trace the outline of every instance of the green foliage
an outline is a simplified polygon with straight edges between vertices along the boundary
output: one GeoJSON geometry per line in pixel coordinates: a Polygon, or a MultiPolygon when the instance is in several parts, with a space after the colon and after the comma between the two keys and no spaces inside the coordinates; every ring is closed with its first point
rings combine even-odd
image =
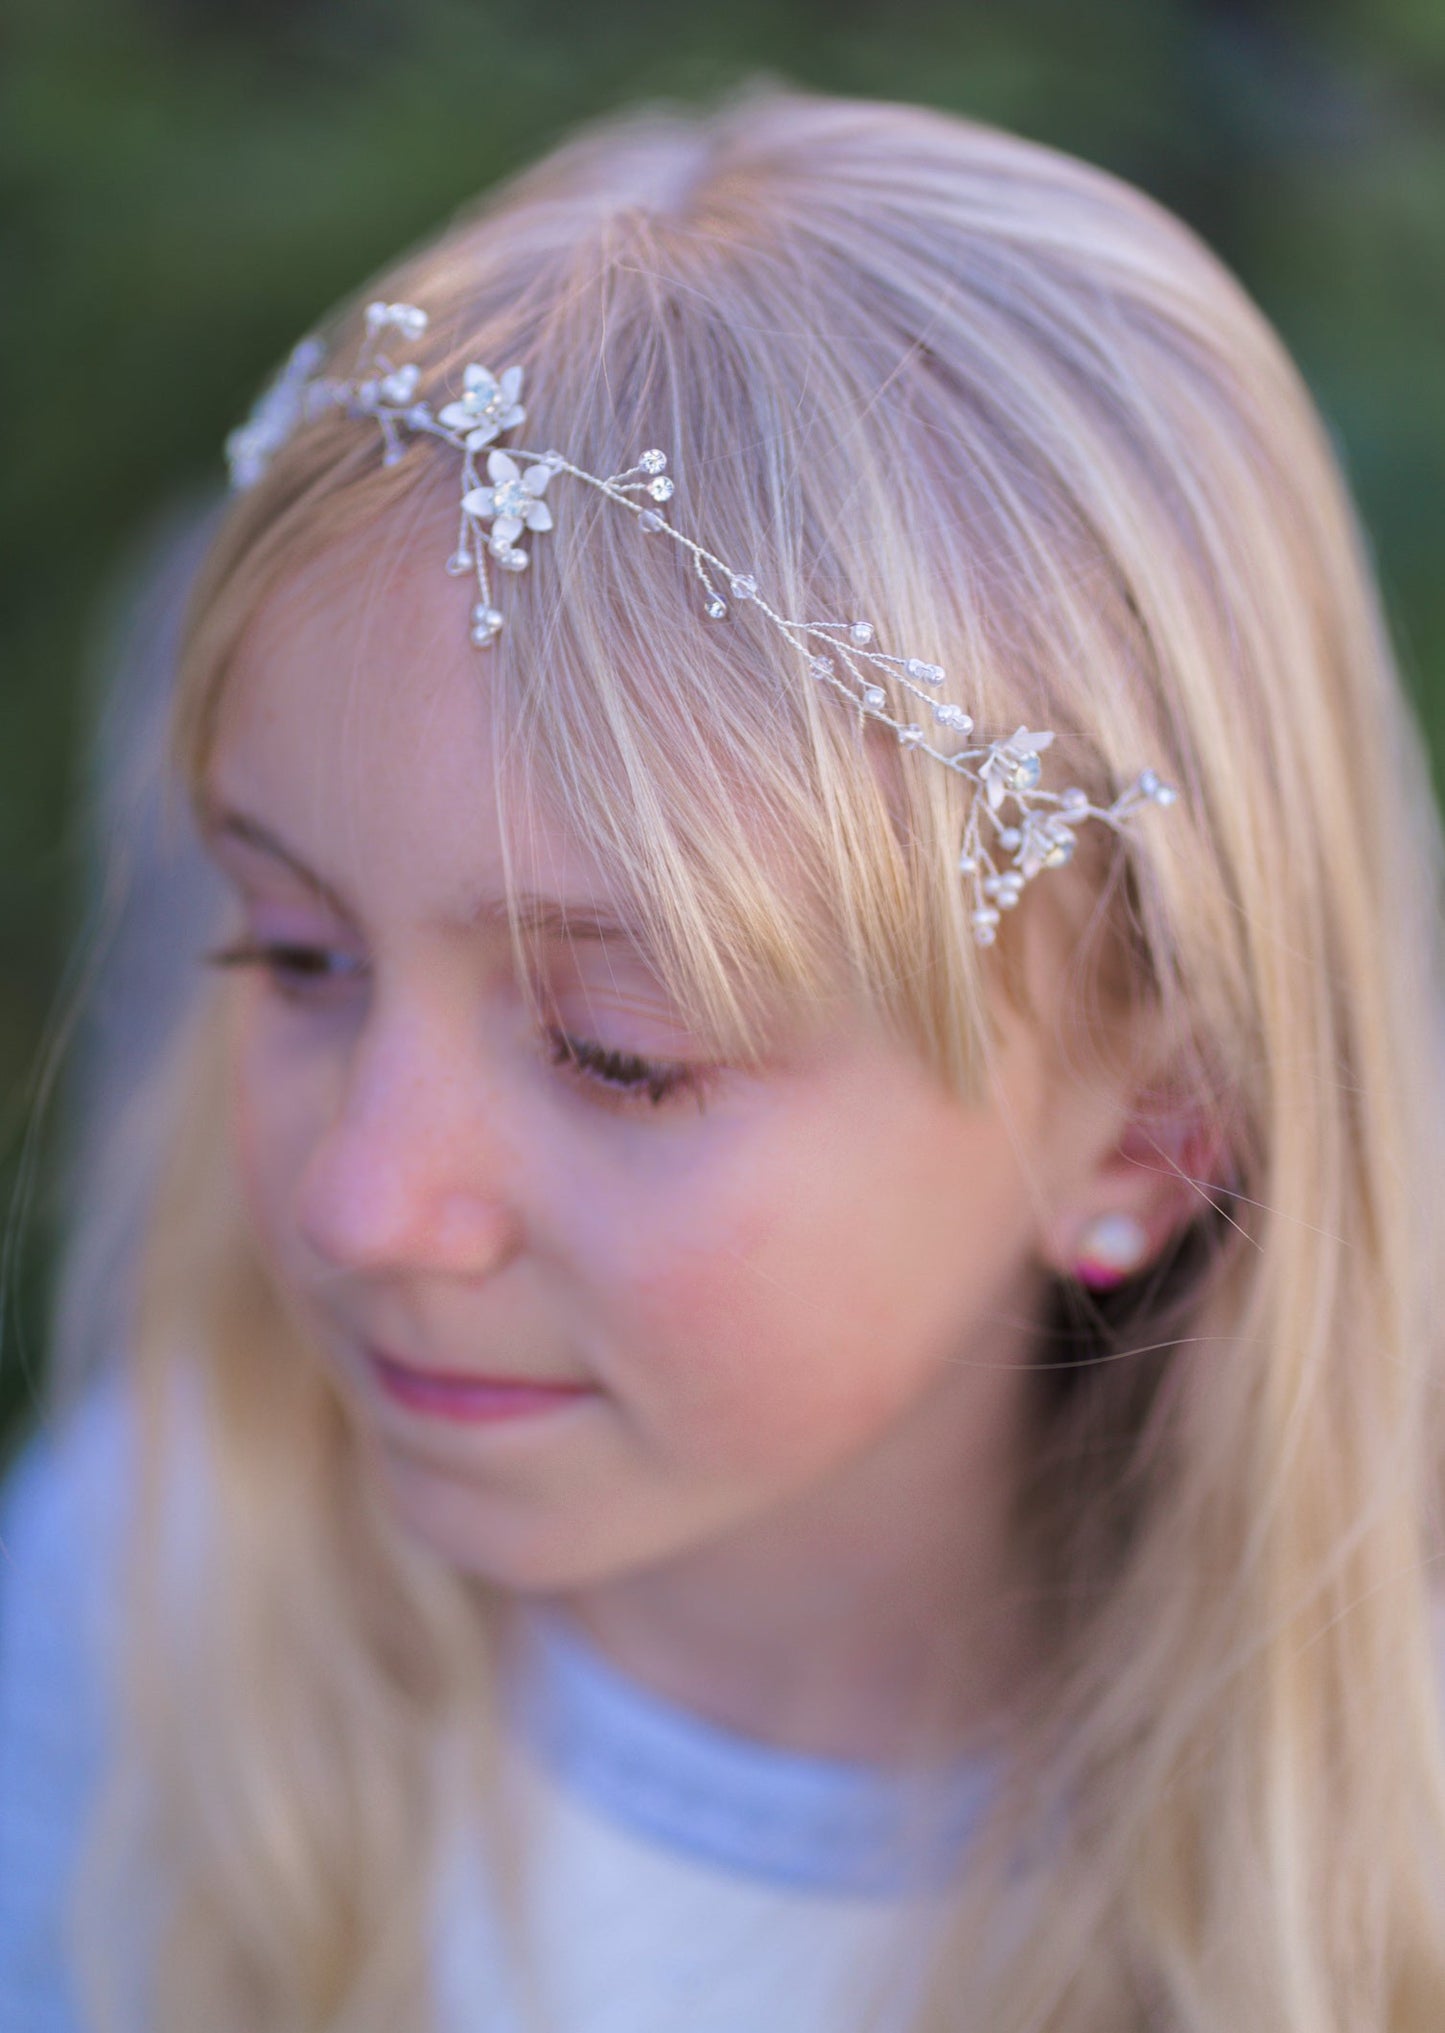
{"type": "MultiPolygon", "coordinates": [[[[1438,753],[1445,744],[1445,479],[1445,13],[1436,0],[1091,0],[891,0],[732,0],[726,7],[658,0],[549,0],[533,8],[454,0],[12,0],[0,100],[0,265],[7,313],[0,339],[8,427],[0,477],[0,541],[7,566],[0,645],[0,1193],[10,1199],[43,1035],[75,914],[77,757],[101,600],[124,559],[169,504],[218,480],[218,443],[294,336],[344,288],[583,117],[649,96],[697,97],[760,74],[847,93],[926,101],[969,112],[1076,151],[1133,179],[1191,220],[1235,267],[1282,330],[1337,432],[1375,542],[1404,660],[1438,753]]],[[[44,1193],[8,1296],[0,1352],[0,1424],[32,1387],[43,1348],[44,1193]]]]}

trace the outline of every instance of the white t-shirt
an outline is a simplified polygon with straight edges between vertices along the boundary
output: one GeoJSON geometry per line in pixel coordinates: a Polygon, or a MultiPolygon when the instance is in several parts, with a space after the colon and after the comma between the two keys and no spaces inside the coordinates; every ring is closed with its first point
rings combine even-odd
{"type": "MultiPolygon", "coordinates": [[[[986,1798],[992,1778],[982,1766],[961,1766],[911,1789],[865,1765],[799,1756],[719,1728],[646,1692],[608,1665],[555,1613],[534,1613],[508,1692],[510,1771],[521,1795],[534,1865],[525,1909],[527,1964],[536,1974],[548,2033],[840,2033],[877,1983],[902,2012],[942,1906],[938,1891],[986,1798]],[[922,1806],[930,1815],[931,1844],[918,1848],[909,1815],[922,1806]]],[[[129,1408],[121,1386],[102,1388],[59,1438],[31,1445],[6,1484],[0,1504],[0,2033],[85,2033],[64,1952],[63,1915],[82,1830],[105,1757],[109,1665],[115,1650],[113,1562],[130,1464],[129,1408]]],[[[513,2033],[519,2024],[513,1968],[496,1917],[483,1846],[462,1831],[448,1860],[435,1919],[433,1965],[444,2033],[513,2033]]]]}

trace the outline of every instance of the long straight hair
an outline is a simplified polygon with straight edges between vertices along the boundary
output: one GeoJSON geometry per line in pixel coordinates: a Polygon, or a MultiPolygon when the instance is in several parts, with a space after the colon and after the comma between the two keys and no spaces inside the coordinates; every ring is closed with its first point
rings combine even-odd
{"type": "MultiPolygon", "coordinates": [[[[1032,1448],[1017,1506],[1050,1602],[1051,1657],[1013,1717],[1009,1774],[909,1994],[916,2033],[1435,2033],[1445,2021],[1445,1779],[1427,1574],[1438,1543],[1440,1337],[1431,1274],[1441,1162],[1439,850],[1431,793],[1344,488],[1310,398],[1259,311],[1193,235],[1137,192],[1062,155],[932,111],[764,91],[701,115],[649,111],[584,132],[371,285],[365,294],[423,303],[422,393],[445,400],[469,360],[527,368],[528,438],[604,473],[663,443],[695,525],[725,557],[761,561],[782,610],[867,615],[889,642],[932,645],[981,727],[1052,726],[1068,780],[1102,792],[1149,759],[1181,789],[1168,818],[1098,842],[1058,884],[1078,945],[1060,1037],[1082,1071],[1120,1014],[1154,1013],[1174,1043],[1175,1080],[1224,1137],[1230,1162],[1163,1266],[1111,1307],[1061,1285],[1037,1355],[1032,1448]]],[[[475,1718],[492,1675],[487,1595],[399,1538],[367,1481],[358,1439],[247,1237],[218,1107],[226,1049],[224,1000],[199,995],[162,1102],[168,1154],[152,1217],[133,1346],[147,1467],[134,1544],[123,1729],[85,1894],[96,1993],[117,1991],[116,1940],[143,1927],[154,2033],[379,2033],[427,2027],[428,1912],[452,1827],[441,1765],[455,1748],[485,1820],[497,1768],[475,1718]]],[[[995,995],[1025,1005],[1023,908],[985,958],[972,944],[957,870],[957,780],[925,765],[899,768],[747,625],[705,628],[683,565],[604,505],[564,517],[513,594],[528,610],[484,662],[508,769],[495,786],[514,836],[540,805],[560,811],[647,923],[680,1004],[727,1051],[756,1047],[773,998],[815,994],[838,970],[959,1095],[984,1091],[995,995]]],[[[228,516],[196,591],[175,722],[181,774],[200,781],[237,646],[263,601],[352,530],[423,523],[454,496],[455,461],[428,445],[383,468],[371,430],[334,415],[304,426],[228,516]]],[[[325,330],[341,372],[359,333],[361,297],[325,330]]]]}

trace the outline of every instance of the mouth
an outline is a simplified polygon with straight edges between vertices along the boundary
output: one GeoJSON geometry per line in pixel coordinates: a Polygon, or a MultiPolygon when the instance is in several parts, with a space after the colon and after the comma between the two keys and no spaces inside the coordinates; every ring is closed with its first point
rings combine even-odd
{"type": "Polygon", "coordinates": [[[509,1377],[428,1371],[369,1348],[367,1354],[369,1367],[385,1397],[406,1410],[430,1418],[473,1425],[535,1417],[560,1410],[596,1393],[591,1385],[542,1383],[509,1377]]]}

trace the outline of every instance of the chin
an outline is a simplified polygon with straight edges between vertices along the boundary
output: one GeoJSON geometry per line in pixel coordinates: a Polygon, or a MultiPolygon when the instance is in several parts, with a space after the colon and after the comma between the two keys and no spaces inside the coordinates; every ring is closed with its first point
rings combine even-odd
{"type": "Polygon", "coordinates": [[[387,1455],[382,1462],[382,1483],[387,1500],[400,1528],[453,1570],[520,1594],[556,1592],[599,1582],[642,1562],[610,1556],[606,1539],[596,1531],[596,1519],[497,1495],[460,1476],[447,1475],[399,1456],[387,1455]]]}

